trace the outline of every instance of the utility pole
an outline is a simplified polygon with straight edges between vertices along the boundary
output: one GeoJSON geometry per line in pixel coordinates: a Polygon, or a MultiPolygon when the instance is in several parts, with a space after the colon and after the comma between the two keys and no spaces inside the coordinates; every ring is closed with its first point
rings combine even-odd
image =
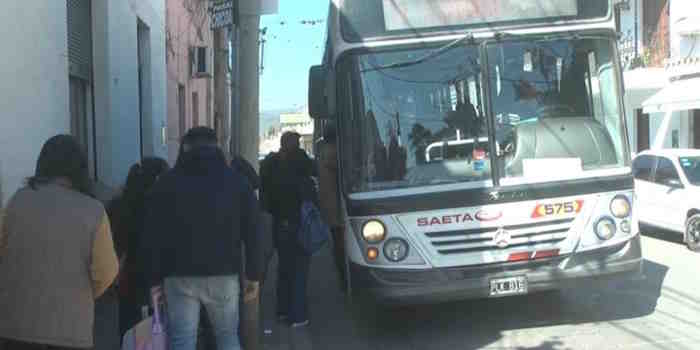
{"type": "Polygon", "coordinates": [[[214,72],[215,76],[214,81],[214,88],[215,92],[214,105],[215,125],[217,132],[217,136],[220,146],[228,158],[230,155],[229,149],[230,131],[230,120],[228,92],[227,80],[228,80],[229,45],[227,36],[228,28],[214,29],[214,72]]]}
{"type": "MultiPolygon", "coordinates": [[[[231,69],[230,74],[230,120],[229,129],[230,127],[229,149],[232,156],[236,156],[240,154],[239,138],[238,133],[239,128],[238,117],[240,113],[240,68],[239,31],[240,25],[238,15],[233,15],[236,19],[236,23],[230,27],[229,33],[230,61],[230,65],[231,69]]],[[[238,0],[235,0],[234,11],[238,14],[238,0]]]]}
{"type": "MultiPolygon", "coordinates": [[[[238,144],[238,153],[256,167],[258,163],[259,133],[259,60],[260,56],[259,49],[259,32],[260,16],[256,14],[240,13],[239,18],[239,39],[238,43],[239,71],[239,94],[238,113],[233,134],[238,144]]],[[[250,2],[257,2],[254,0],[246,0],[250,2]]]]}

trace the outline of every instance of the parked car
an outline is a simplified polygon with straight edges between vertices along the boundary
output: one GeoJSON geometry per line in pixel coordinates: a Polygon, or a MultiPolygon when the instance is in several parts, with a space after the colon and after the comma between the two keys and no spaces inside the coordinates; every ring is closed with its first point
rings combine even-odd
{"type": "Polygon", "coordinates": [[[700,149],[663,149],[659,150],[641,152],[633,160],[633,172],[635,180],[635,210],[642,226],[655,227],[683,234],[684,241],[691,250],[700,252],[700,149]]]}

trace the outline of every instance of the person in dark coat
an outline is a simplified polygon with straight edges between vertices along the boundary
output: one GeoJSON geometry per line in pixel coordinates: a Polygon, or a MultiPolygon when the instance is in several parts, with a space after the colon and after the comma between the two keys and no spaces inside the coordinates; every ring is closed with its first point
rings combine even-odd
{"type": "Polygon", "coordinates": [[[162,284],[168,306],[168,333],[171,349],[195,349],[201,310],[205,310],[211,324],[218,349],[240,349],[240,340],[238,334],[238,314],[239,296],[247,298],[252,295],[257,295],[263,268],[259,263],[262,250],[257,228],[258,204],[253,190],[245,176],[230,168],[217,144],[216,131],[205,127],[196,127],[187,132],[183,139],[183,149],[175,168],[163,175],[148,196],[145,224],[146,231],[158,233],[148,235],[146,247],[150,250],[151,262],[146,269],[149,285],[157,288],[162,284]],[[251,282],[242,293],[238,275],[242,273],[251,282]],[[241,270],[242,244],[245,248],[245,270],[241,270]]]}
{"type": "Polygon", "coordinates": [[[121,338],[131,328],[141,320],[142,316],[141,307],[149,304],[147,283],[143,274],[146,252],[141,251],[140,243],[142,235],[150,233],[143,231],[145,208],[145,195],[155,183],[159,177],[169,169],[169,165],[163,158],[149,157],[133,165],[129,171],[123,193],[108,203],[107,210],[115,237],[116,250],[121,262],[121,269],[118,281],[119,303],[119,325],[121,338]]]}
{"type": "Polygon", "coordinates": [[[292,327],[302,327],[309,324],[307,305],[306,287],[310,265],[310,257],[304,253],[297,243],[297,232],[301,225],[301,209],[302,201],[310,195],[308,189],[313,170],[312,161],[300,147],[299,139],[300,135],[294,132],[287,132],[282,135],[280,151],[269,156],[264,162],[261,170],[263,197],[266,209],[271,213],[275,221],[275,245],[277,249],[279,260],[277,284],[277,316],[280,321],[288,321],[292,327]]]}

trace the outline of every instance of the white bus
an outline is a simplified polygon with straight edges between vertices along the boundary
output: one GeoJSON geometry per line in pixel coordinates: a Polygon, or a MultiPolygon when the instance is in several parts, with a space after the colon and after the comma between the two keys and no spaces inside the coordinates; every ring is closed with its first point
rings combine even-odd
{"type": "Polygon", "coordinates": [[[522,294],[641,276],[642,261],[638,222],[632,210],[633,182],[622,99],[623,91],[611,0],[333,0],[329,14],[326,50],[322,65],[310,69],[309,106],[318,126],[331,121],[337,124],[339,156],[339,203],[344,215],[349,287],[354,295],[367,295],[379,302],[416,303],[522,294]]]}

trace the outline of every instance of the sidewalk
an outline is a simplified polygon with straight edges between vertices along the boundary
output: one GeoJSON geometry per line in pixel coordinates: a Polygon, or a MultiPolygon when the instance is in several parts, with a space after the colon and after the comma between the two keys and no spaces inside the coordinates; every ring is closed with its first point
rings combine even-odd
{"type": "Polygon", "coordinates": [[[264,287],[261,304],[262,321],[261,330],[263,334],[262,342],[265,350],[288,350],[339,349],[366,348],[358,343],[356,348],[351,344],[336,344],[339,339],[358,338],[350,335],[355,328],[350,318],[346,317],[351,307],[347,298],[340,292],[338,278],[331,252],[330,244],[327,244],[318,256],[313,257],[311,267],[308,284],[308,294],[310,326],[298,329],[293,329],[286,325],[277,322],[275,308],[276,295],[275,291],[276,283],[277,261],[273,259],[264,287]]]}
{"type": "MultiPolygon", "coordinates": [[[[347,299],[339,292],[337,276],[329,245],[327,245],[319,255],[313,258],[309,279],[308,292],[309,299],[310,326],[299,329],[292,329],[288,326],[277,322],[275,315],[277,260],[275,255],[271,264],[261,297],[261,323],[260,328],[263,350],[300,350],[327,349],[329,344],[333,344],[333,339],[348,338],[347,333],[353,329],[352,324],[346,324],[345,318],[340,316],[348,313],[347,299]],[[344,334],[333,334],[339,332],[344,334]]],[[[118,301],[115,293],[109,292],[97,301],[95,314],[95,350],[119,350],[118,319],[118,301]]]]}

